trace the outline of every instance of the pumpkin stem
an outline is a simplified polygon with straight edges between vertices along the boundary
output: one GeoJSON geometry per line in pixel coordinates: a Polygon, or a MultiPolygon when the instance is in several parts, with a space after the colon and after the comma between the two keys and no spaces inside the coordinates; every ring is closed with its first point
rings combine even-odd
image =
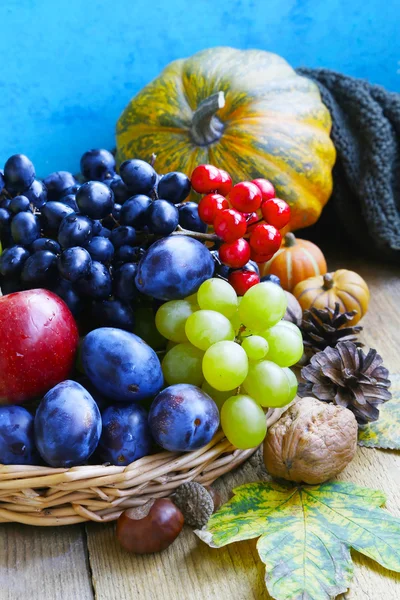
{"type": "Polygon", "coordinates": [[[225,106],[225,99],[224,92],[221,91],[210,96],[200,103],[193,115],[191,128],[190,130],[193,141],[200,146],[205,146],[217,141],[221,138],[223,131],[223,124],[215,115],[218,111],[225,106]]]}
{"type": "Polygon", "coordinates": [[[326,290],[328,290],[332,288],[334,284],[334,280],[332,274],[330,273],[325,273],[327,274],[323,275],[323,288],[326,290]]]}
{"type": "Polygon", "coordinates": [[[295,236],[292,232],[288,232],[284,237],[284,243],[285,247],[291,247],[295,245],[296,244],[296,240],[295,236]]]}

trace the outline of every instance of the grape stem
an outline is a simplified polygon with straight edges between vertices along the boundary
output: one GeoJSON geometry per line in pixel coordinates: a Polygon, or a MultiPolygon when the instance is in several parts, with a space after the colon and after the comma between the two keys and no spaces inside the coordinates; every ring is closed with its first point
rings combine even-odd
{"type": "Polygon", "coordinates": [[[192,231],[185,229],[178,225],[175,231],[170,234],[171,236],[178,235],[182,235],[196,239],[202,241],[207,241],[216,243],[221,242],[221,238],[215,234],[210,234],[192,231]]]}

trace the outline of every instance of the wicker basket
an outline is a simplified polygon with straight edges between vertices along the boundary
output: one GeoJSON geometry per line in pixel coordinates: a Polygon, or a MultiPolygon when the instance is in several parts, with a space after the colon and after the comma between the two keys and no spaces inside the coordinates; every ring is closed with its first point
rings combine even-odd
{"type": "MultiPolygon", "coordinates": [[[[193,480],[205,485],[209,485],[222,475],[237,467],[253,454],[257,448],[246,450],[236,450],[224,436],[220,430],[208,445],[194,452],[184,453],[163,452],[144,457],[124,467],[102,465],[73,467],[69,469],[18,465],[0,465],[0,522],[15,522],[38,526],[52,526],[69,525],[88,521],[105,522],[117,519],[123,510],[143,504],[151,498],[168,496],[182,483],[193,480]]],[[[267,427],[276,422],[287,407],[281,409],[271,409],[266,413],[267,427]]]]}

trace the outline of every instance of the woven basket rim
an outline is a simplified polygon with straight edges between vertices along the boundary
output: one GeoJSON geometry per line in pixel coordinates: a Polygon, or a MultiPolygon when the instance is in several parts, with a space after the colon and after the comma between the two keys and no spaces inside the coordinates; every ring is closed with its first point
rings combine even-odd
{"type": "MultiPolygon", "coordinates": [[[[37,526],[57,526],[81,523],[88,521],[103,522],[114,521],[127,508],[142,505],[150,499],[171,495],[183,482],[196,481],[206,486],[211,484],[220,476],[234,469],[250,457],[258,449],[239,450],[233,447],[220,429],[207,445],[195,451],[183,453],[165,451],[143,457],[126,466],[102,465],[87,465],[68,468],[22,465],[0,465],[0,522],[16,522],[37,526]]],[[[267,428],[274,424],[291,404],[282,408],[270,409],[266,413],[267,428]]]]}

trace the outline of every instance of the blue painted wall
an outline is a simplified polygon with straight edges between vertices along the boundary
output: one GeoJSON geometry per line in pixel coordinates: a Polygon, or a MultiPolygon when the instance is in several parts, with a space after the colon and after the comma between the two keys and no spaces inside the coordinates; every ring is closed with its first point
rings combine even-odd
{"type": "Polygon", "coordinates": [[[218,45],[228,45],[240,48],[260,48],[279,53],[294,66],[324,66],[381,84],[394,91],[400,90],[399,0],[250,0],[0,0],[0,166],[11,153],[24,152],[34,160],[38,174],[42,176],[55,169],[77,170],[81,153],[90,147],[113,147],[115,121],[130,98],[171,60],[189,55],[203,48],[218,45]]]}

